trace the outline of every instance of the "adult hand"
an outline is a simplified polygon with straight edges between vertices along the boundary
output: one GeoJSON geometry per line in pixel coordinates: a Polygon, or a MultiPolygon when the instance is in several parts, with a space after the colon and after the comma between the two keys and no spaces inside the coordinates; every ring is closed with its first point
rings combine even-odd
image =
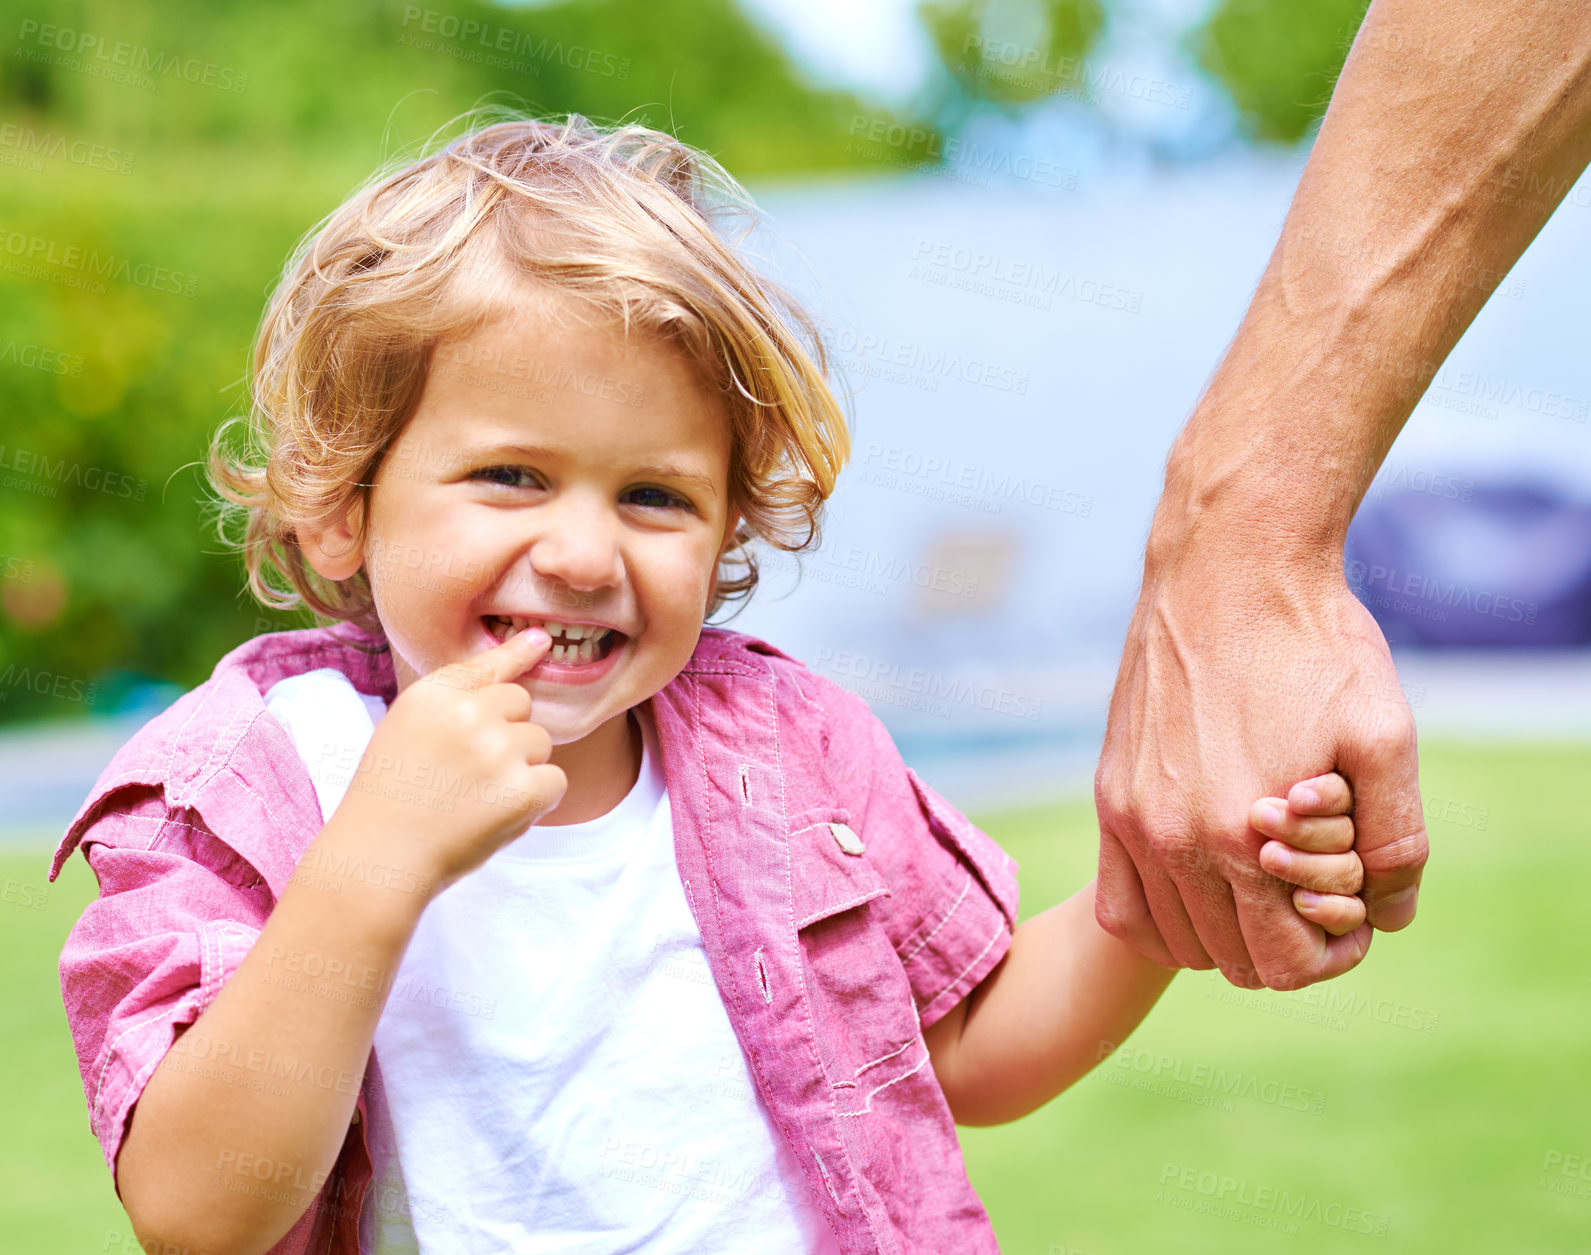
{"type": "Polygon", "coordinates": [[[1251,558],[1264,542],[1248,531],[1248,560],[1178,555],[1148,574],[1125,644],[1095,784],[1101,839],[1097,917],[1104,928],[1162,965],[1219,969],[1236,986],[1295,989],[1351,970],[1368,950],[1372,928],[1395,931],[1412,921],[1427,845],[1418,786],[1414,724],[1383,635],[1341,577],[1341,564],[1268,569],[1251,558]],[[1368,923],[1337,937],[1295,912],[1289,889],[1262,869],[1258,854],[1267,837],[1248,824],[1254,798],[1287,794],[1293,783],[1334,770],[1349,779],[1354,795],[1355,847],[1364,865],[1368,923]]]}
{"type": "Polygon", "coordinates": [[[1102,834],[1097,917],[1106,929],[1165,965],[1218,966],[1236,984],[1294,988],[1341,973],[1362,959],[1369,933],[1332,938],[1291,911],[1286,889],[1265,879],[1245,814],[1252,801],[1334,768],[1351,782],[1370,925],[1392,931],[1409,923],[1427,850],[1418,793],[1413,724],[1378,627],[1344,585],[1342,541],[1365,490],[1431,378],[1482,305],[1591,160],[1591,26],[1583,6],[1506,0],[1373,0],[1337,83],[1274,252],[1236,336],[1168,459],[1166,484],[1146,555],[1144,586],[1124,651],[1095,789],[1102,834]]]}

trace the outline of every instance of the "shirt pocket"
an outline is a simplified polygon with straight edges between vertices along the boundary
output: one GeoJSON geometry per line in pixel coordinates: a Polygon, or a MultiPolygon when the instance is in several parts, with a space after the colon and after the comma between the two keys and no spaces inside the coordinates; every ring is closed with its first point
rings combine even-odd
{"type": "Polygon", "coordinates": [[[844,852],[830,825],[849,825],[849,814],[841,808],[807,811],[795,819],[791,837],[793,914],[820,1060],[840,1114],[860,1114],[871,1109],[875,1092],[920,1065],[926,1050],[920,1043],[920,1028],[910,983],[886,930],[870,904],[892,894],[888,884],[871,863],[865,849],[866,833],[857,833],[865,846],[859,855],[844,852]]]}

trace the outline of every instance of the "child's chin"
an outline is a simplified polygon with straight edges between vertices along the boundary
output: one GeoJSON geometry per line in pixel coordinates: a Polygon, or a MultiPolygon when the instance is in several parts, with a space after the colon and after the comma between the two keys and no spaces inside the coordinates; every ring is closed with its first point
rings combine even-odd
{"type": "Polygon", "coordinates": [[[541,725],[547,732],[554,747],[571,744],[582,740],[596,730],[597,723],[589,719],[568,716],[550,709],[551,703],[543,702],[532,706],[531,720],[541,725]]]}

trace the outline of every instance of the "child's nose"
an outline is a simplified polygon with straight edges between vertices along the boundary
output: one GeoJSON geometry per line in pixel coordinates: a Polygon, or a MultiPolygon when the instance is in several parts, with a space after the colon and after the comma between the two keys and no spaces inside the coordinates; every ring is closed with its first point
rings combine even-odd
{"type": "Polygon", "coordinates": [[[614,520],[610,512],[601,507],[569,501],[562,508],[544,515],[545,527],[529,551],[531,566],[538,576],[575,589],[586,590],[618,585],[622,577],[622,567],[614,520]]]}

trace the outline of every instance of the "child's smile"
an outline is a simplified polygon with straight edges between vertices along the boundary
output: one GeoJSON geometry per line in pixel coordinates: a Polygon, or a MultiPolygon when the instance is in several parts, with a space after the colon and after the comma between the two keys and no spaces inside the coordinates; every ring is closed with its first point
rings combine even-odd
{"type": "Polygon", "coordinates": [[[483,622],[490,635],[500,643],[528,626],[537,625],[547,630],[553,641],[547,659],[541,664],[551,676],[566,671],[580,683],[598,674],[594,664],[607,660],[626,636],[611,624],[571,624],[510,614],[484,615],[483,622]]]}
{"type": "Polygon", "coordinates": [[[494,614],[482,617],[482,625],[487,637],[486,648],[506,640],[528,626],[540,626],[547,630],[553,642],[547,656],[526,674],[527,681],[555,684],[588,684],[604,677],[619,664],[628,635],[608,625],[588,624],[575,625],[536,616],[494,614]]]}

